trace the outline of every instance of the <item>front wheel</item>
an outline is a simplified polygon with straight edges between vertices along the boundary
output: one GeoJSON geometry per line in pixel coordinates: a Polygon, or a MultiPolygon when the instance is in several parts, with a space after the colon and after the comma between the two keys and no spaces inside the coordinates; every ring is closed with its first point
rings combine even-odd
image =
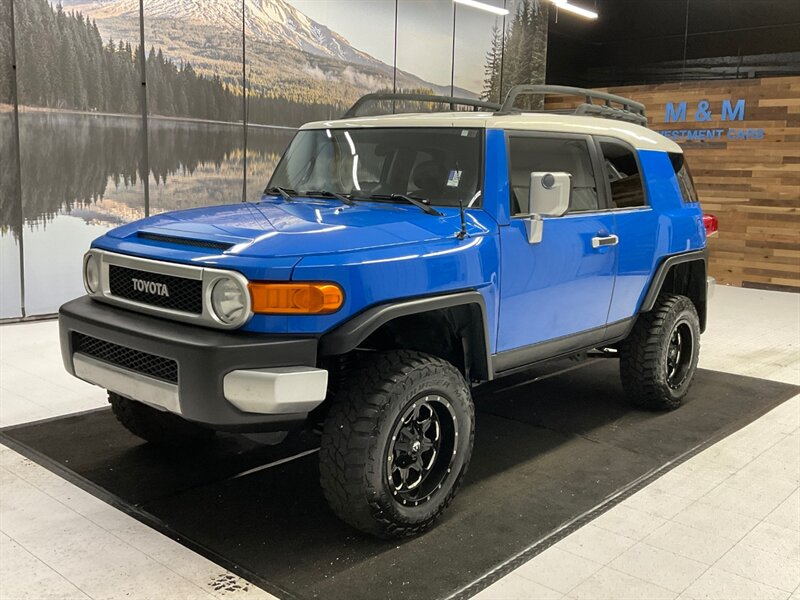
{"type": "Polygon", "coordinates": [[[629,399],[637,405],[654,410],[670,410],[680,406],[690,387],[697,367],[699,351],[700,323],[695,307],[690,298],[680,295],[662,294],[651,311],[640,315],[631,333],[620,348],[620,371],[623,387],[629,399]]]}
{"type": "Polygon", "coordinates": [[[163,446],[170,446],[174,447],[207,443],[213,440],[215,432],[185,420],[169,412],[161,411],[136,401],[131,400],[113,392],[109,392],[109,400],[114,414],[119,422],[129,431],[135,435],[151,443],[163,446]]]}
{"type": "Polygon", "coordinates": [[[371,353],[347,376],[347,382],[332,405],[325,421],[320,452],[320,474],[323,491],[333,511],[343,520],[361,531],[384,538],[406,537],[418,534],[432,525],[453,498],[468,467],[473,444],[475,424],[474,411],[469,387],[458,370],[445,360],[419,352],[393,351],[371,353]]]}

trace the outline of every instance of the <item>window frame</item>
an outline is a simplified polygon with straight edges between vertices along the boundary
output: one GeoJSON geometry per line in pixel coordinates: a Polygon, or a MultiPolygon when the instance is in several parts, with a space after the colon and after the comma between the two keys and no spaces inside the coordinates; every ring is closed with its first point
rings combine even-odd
{"type": "Polygon", "coordinates": [[[673,168],[678,186],[681,199],[684,204],[698,204],[700,201],[696,186],[684,152],[670,152],[668,155],[673,168]],[[681,184],[682,179],[679,174],[683,170],[688,178],[695,199],[687,199],[684,195],[684,190],[681,184]],[[676,155],[681,157],[681,165],[680,169],[675,169],[673,158],[676,155]]]}
{"type": "Polygon", "coordinates": [[[507,202],[510,220],[530,218],[531,213],[513,215],[513,201],[511,138],[531,138],[555,140],[580,140],[586,143],[592,166],[599,206],[595,209],[579,210],[569,210],[560,217],[547,217],[551,218],[566,218],[574,216],[590,215],[608,211],[610,207],[607,185],[601,185],[597,174],[605,170],[599,154],[599,147],[590,134],[584,134],[533,130],[505,129],[505,145],[507,161],[509,191],[507,202]]]}
{"type": "Polygon", "coordinates": [[[611,191],[610,182],[607,177],[604,177],[604,186],[606,190],[609,211],[615,212],[626,211],[631,211],[652,210],[648,186],[645,180],[638,151],[634,146],[625,140],[605,135],[594,135],[593,138],[602,166],[603,172],[605,175],[605,158],[602,150],[601,143],[604,142],[616,143],[628,149],[633,155],[641,181],[645,202],[643,205],[627,207],[617,207],[613,206],[613,196],[611,191]]]}

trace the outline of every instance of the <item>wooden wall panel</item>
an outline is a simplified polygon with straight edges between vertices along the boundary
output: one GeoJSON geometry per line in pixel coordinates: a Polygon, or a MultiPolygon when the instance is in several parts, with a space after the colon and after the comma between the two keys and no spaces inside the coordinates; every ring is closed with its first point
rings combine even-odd
{"type": "MultiPolygon", "coordinates": [[[[659,131],[671,129],[724,129],[722,140],[679,142],[687,157],[704,210],[718,216],[720,229],[719,236],[710,240],[710,272],[720,283],[800,292],[800,77],[777,77],[746,80],[693,82],[611,88],[606,90],[645,103],[651,128],[659,131]],[[744,121],[720,121],[722,100],[730,100],[733,106],[738,99],[745,99],[744,121]],[[665,124],[666,103],[687,101],[686,122],[665,124]],[[731,128],[763,128],[763,140],[728,140],[725,134],[731,128]],[[710,102],[712,117],[708,122],[694,122],[698,101],[710,102]]],[[[563,100],[555,99],[548,107],[565,106],[563,100]]]]}

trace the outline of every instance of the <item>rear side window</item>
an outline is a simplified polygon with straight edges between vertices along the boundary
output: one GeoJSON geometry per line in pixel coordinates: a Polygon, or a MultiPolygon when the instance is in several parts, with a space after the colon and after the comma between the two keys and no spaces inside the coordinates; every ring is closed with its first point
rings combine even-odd
{"type": "Polygon", "coordinates": [[[598,210],[599,203],[595,177],[587,141],[583,139],[567,139],[518,135],[511,133],[509,137],[511,182],[511,211],[513,215],[530,214],[529,194],[530,172],[566,172],[571,174],[571,190],[569,212],[598,210]]]}
{"type": "Polygon", "coordinates": [[[646,206],[646,198],[641,175],[636,158],[632,149],[626,145],[612,140],[602,140],[600,143],[606,176],[610,187],[612,208],[628,208],[646,206]]]}
{"type": "Polygon", "coordinates": [[[669,156],[676,174],[683,201],[688,203],[699,201],[688,166],[682,153],[670,153],[669,156]]]}

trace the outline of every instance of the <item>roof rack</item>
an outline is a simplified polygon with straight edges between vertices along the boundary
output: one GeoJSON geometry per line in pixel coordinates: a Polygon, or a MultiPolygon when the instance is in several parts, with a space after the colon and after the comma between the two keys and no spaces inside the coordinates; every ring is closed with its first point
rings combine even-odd
{"type": "Polygon", "coordinates": [[[568,112],[575,115],[592,116],[624,121],[647,126],[647,119],[644,105],[629,98],[577,87],[552,85],[517,85],[510,90],[503,104],[467,98],[411,93],[370,93],[359,98],[341,118],[353,118],[358,116],[358,111],[363,105],[373,102],[385,102],[412,101],[449,104],[451,110],[456,110],[456,106],[464,106],[491,111],[498,115],[517,114],[525,111],[513,106],[519,95],[540,95],[581,96],[585,97],[585,102],[577,106],[574,110],[564,111],[557,110],[551,112],[568,112]],[[603,101],[597,105],[592,101],[603,101]],[[616,107],[612,103],[620,105],[616,107]]]}
{"type": "Polygon", "coordinates": [[[393,101],[415,101],[445,104],[449,104],[451,110],[456,110],[456,105],[472,107],[473,110],[484,109],[494,111],[500,110],[501,105],[496,103],[466,98],[410,93],[370,93],[359,98],[341,118],[351,118],[356,117],[359,109],[365,104],[372,102],[393,101]]]}
{"type": "Polygon", "coordinates": [[[556,95],[585,96],[585,102],[577,106],[573,114],[587,116],[593,116],[624,121],[647,126],[647,119],[644,105],[629,98],[592,90],[568,86],[548,85],[517,85],[511,89],[497,114],[510,114],[524,112],[523,110],[514,108],[514,104],[517,98],[522,95],[556,95]],[[594,104],[593,100],[603,101],[603,104],[594,104]],[[615,107],[611,105],[612,101],[622,107],[615,107]]]}

